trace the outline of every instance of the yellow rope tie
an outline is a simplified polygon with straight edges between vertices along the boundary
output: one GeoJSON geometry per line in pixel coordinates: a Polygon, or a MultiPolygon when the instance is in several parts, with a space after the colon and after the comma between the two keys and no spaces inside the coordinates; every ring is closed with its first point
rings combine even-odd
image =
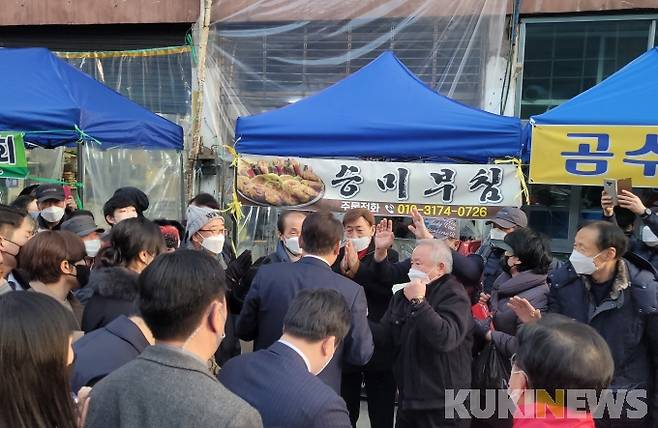
{"type": "Polygon", "coordinates": [[[522,206],[524,202],[529,203],[530,200],[529,195],[529,190],[523,173],[521,161],[517,158],[511,158],[507,159],[494,160],[494,164],[498,165],[505,164],[510,164],[516,166],[516,175],[520,183],[521,187],[521,192],[515,196],[517,197],[520,196],[522,197],[522,206]]]}
{"type": "MultiPolygon", "coordinates": [[[[244,216],[242,210],[242,205],[238,198],[237,191],[234,184],[232,195],[232,201],[228,203],[226,208],[221,212],[230,212],[235,219],[238,225],[244,216]]],[[[233,146],[227,145],[222,145],[232,157],[231,167],[237,168],[239,160],[239,155],[233,146]]]]}

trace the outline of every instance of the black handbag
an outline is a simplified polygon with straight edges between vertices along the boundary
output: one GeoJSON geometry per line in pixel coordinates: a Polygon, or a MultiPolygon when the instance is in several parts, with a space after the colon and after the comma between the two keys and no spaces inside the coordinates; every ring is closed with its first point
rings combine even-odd
{"type": "Polygon", "coordinates": [[[511,371],[509,362],[501,354],[493,342],[489,342],[475,359],[474,363],[472,376],[473,388],[478,389],[507,389],[511,371]]]}

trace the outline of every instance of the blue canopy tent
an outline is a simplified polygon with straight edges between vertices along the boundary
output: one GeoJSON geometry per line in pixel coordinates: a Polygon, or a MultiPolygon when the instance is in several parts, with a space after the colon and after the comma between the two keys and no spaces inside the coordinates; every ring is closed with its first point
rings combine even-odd
{"type": "Polygon", "coordinates": [[[522,142],[522,127],[518,118],[500,116],[469,107],[433,91],[417,77],[391,52],[385,52],[372,62],[350,76],[318,93],[288,106],[265,113],[239,118],[236,127],[236,150],[240,153],[284,156],[382,158],[397,160],[428,160],[444,162],[467,162],[486,163],[492,159],[520,155],[522,142]]]}
{"type": "Polygon", "coordinates": [[[58,58],[47,49],[39,48],[22,49],[0,49],[0,131],[24,131],[26,140],[41,147],[48,148],[71,144],[81,140],[99,142],[103,149],[118,147],[129,149],[158,149],[183,150],[183,131],[181,127],[147,110],[58,58]]]}
{"type": "Polygon", "coordinates": [[[532,129],[531,139],[530,174],[533,183],[600,186],[604,178],[618,178],[631,177],[635,187],[655,187],[658,174],[658,85],[655,80],[658,75],[658,48],[653,48],[636,59],[597,85],[545,113],[529,118],[532,129]]]}

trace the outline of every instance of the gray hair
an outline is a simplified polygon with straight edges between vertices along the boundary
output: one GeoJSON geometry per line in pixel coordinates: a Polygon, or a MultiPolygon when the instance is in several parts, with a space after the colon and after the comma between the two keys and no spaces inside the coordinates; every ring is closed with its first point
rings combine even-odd
{"type": "Polygon", "coordinates": [[[437,264],[443,263],[445,268],[445,272],[448,274],[452,272],[453,262],[452,254],[450,249],[442,240],[432,239],[424,239],[417,242],[417,246],[425,246],[430,248],[431,252],[431,260],[434,265],[439,265],[437,264]]]}

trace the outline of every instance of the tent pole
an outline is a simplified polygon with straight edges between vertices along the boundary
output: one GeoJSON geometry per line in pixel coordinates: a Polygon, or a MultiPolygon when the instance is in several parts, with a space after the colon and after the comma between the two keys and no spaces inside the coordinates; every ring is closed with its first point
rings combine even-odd
{"type": "MultiPolygon", "coordinates": [[[[180,168],[180,215],[180,219],[183,220],[185,219],[186,209],[186,192],[185,177],[184,173],[185,169],[185,161],[184,152],[180,150],[179,154],[180,168]]],[[[181,241],[183,238],[181,236],[181,241]]]]}
{"type": "Polygon", "coordinates": [[[192,109],[193,115],[193,121],[191,130],[192,134],[192,145],[189,152],[187,172],[186,176],[187,182],[187,194],[188,198],[192,198],[194,193],[193,184],[194,168],[201,145],[201,134],[203,110],[203,97],[205,81],[206,67],[207,44],[208,40],[211,15],[211,11],[213,0],[200,0],[203,7],[202,22],[199,39],[197,81],[197,95],[192,109]]]}
{"type": "Polygon", "coordinates": [[[79,200],[82,205],[79,209],[83,209],[85,205],[84,196],[85,171],[84,166],[85,144],[86,144],[83,140],[78,146],[77,161],[77,165],[78,175],[77,180],[82,186],[76,186],[76,190],[79,200]]]}

